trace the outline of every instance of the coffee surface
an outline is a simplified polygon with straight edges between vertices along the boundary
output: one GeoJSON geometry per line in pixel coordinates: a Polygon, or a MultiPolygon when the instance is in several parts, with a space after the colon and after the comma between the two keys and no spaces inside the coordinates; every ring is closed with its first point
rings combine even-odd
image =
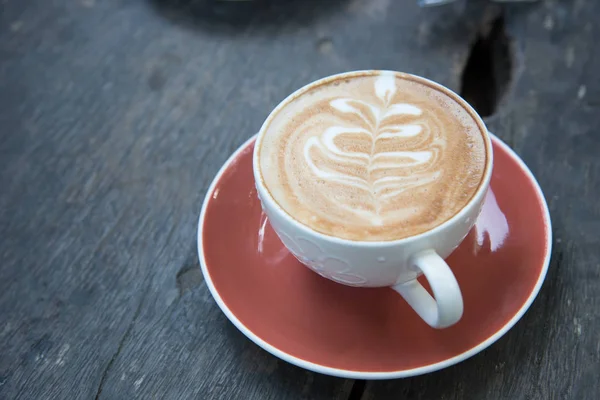
{"type": "Polygon", "coordinates": [[[487,154],[481,125],[451,94],[409,75],[385,71],[358,73],[328,80],[300,91],[266,120],[258,155],[260,170],[265,186],[277,203],[293,218],[319,232],[344,239],[367,241],[385,241],[401,239],[427,231],[441,224],[459,212],[475,194],[483,178],[487,154]]]}

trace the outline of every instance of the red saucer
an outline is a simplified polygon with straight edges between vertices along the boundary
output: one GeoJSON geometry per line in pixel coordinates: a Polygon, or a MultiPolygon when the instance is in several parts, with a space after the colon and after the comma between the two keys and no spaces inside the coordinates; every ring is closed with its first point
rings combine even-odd
{"type": "Polygon", "coordinates": [[[256,194],[252,168],[253,138],[246,142],[225,164],[210,187],[200,215],[198,237],[199,257],[206,282],[217,303],[234,325],[253,341],[276,356],[301,367],[321,373],[352,378],[370,379],[406,377],[434,371],[459,362],[479,352],[497,340],[520,319],[535,298],[546,275],[551,252],[551,229],[548,209],[540,188],[529,170],[513,151],[493,135],[494,168],[490,192],[476,226],[461,245],[447,260],[459,283],[464,299],[464,315],[456,325],[442,330],[433,329],[424,323],[399,295],[388,288],[370,289],[347,287],[321,277],[299,263],[280,242],[266,220],[256,194]]]}

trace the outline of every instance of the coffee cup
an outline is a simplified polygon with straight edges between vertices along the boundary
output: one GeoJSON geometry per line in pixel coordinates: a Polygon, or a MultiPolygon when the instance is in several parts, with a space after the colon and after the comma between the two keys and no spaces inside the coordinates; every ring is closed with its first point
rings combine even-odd
{"type": "Polygon", "coordinates": [[[288,96],[269,115],[258,134],[253,155],[253,168],[258,196],[270,224],[286,248],[303,264],[318,274],[341,284],[360,287],[389,287],[398,292],[425,322],[435,328],[445,328],[459,321],[463,312],[463,302],[459,285],[445,260],[464,239],[474,225],[483,205],[492,173],[492,147],[485,125],[472,107],[450,89],[422,77],[398,72],[369,70],[348,72],[324,78],[307,85],[288,96]],[[433,296],[416,280],[421,274],[427,279],[433,296]]]}

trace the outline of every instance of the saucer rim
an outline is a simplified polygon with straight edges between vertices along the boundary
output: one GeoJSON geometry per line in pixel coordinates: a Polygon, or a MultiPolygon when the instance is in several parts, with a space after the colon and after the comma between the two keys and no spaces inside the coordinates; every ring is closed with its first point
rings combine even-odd
{"type": "Polygon", "coordinates": [[[342,378],[375,380],[405,378],[434,372],[457,364],[481,352],[497,341],[517,323],[527,311],[537,296],[546,277],[552,253],[552,229],[549,209],[543,192],[537,180],[525,162],[505,143],[495,135],[489,132],[492,144],[497,143],[518,164],[533,184],[536,193],[542,208],[547,239],[546,246],[546,252],[540,274],[528,298],[510,320],[489,337],[470,349],[447,359],[419,367],[394,371],[376,372],[349,370],[326,366],[302,359],[287,353],[270,344],[255,334],[239,320],[222,299],[213,282],[207,267],[202,244],[203,226],[208,206],[217,185],[224,174],[235,160],[256,138],[257,134],[253,135],[240,146],[236,150],[224,163],[213,179],[206,193],[202,206],[198,222],[197,241],[199,261],[206,285],[215,301],[221,310],[234,325],[239,330],[249,339],[257,345],[273,355],[287,362],[310,371],[342,378]]]}

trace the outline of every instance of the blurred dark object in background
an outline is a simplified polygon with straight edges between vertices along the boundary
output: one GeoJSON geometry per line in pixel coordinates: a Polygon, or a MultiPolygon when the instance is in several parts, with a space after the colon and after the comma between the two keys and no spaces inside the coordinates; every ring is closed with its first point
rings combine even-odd
{"type": "MultiPolygon", "coordinates": [[[[459,0],[419,0],[417,1],[420,6],[426,7],[443,5],[445,4],[452,3],[459,0]]],[[[515,3],[524,2],[534,2],[538,0],[489,0],[500,3],[504,3],[517,2],[515,3]]]]}
{"type": "Polygon", "coordinates": [[[263,25],[279,25],[285,22],[289,22],[293,24],[303,24],[312,20],[316,19],[340,8],[348,0],[148,0],[162,13],[178,22],[188,22],[200,27],[204,26],[215,28],[219,27],[228,28],[242,29],[258,22],[263,25]]]}

